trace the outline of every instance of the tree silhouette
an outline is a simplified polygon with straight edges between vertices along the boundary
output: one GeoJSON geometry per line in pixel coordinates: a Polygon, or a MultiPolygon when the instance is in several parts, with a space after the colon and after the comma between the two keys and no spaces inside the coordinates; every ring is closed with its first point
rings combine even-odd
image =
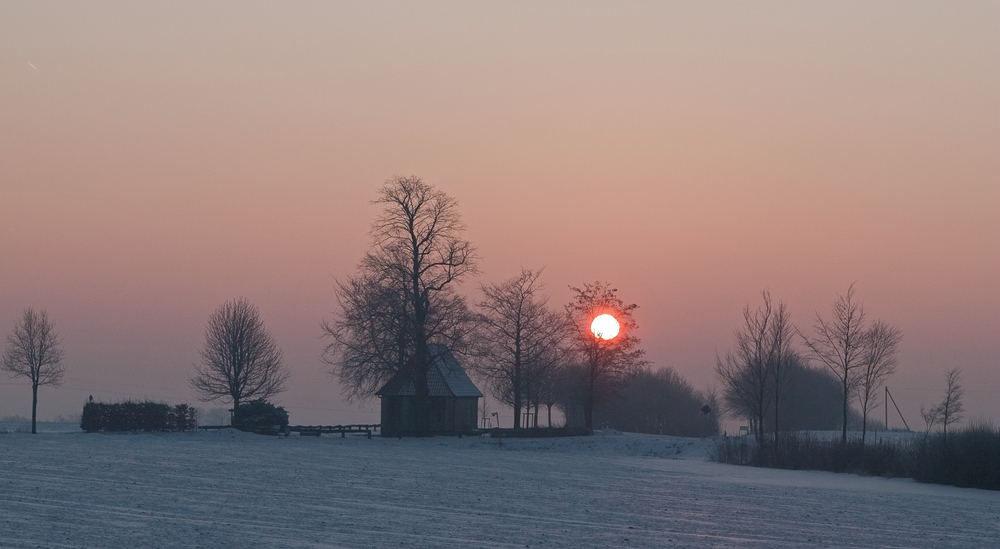
{"type": "Polygon", "coordinates": [[[433,360],[428,344],[435,342],[454,348],[463,343],[471,326],[465,300],[452,288],[467,275],[476,273],[477,256],[472,245],[461,237],[464,229],[455,199],[417,177],[396,176],[386,181],[374,203],[384,207],[371,228],[372,244],[359,266],[357,275],[338,285],[338,300],[342,309],[335,319],[322,324],[324,335],[332,339],[323,356],[350,396],[367,397],[395,372],[403,372],[411,377],[415,387],[414,403],[417,434],[430,434],[428,371],[433,360]]]}
{"type": "Polygon", "coordinates": [[[476,355],[475,370],[488,380],[494,397],[514,408],[514,430],[521,427],[521,410],[539,402],[547,380],[559,363],[558,349],[568,332],[565,317],[549,309],[545,298],[538,295],[544,287],[538,281],[541,272],[523,269],[519,275],[498,283],[480,285],[483,298],[478,304],[480,329],[474,346],[476,355]]]}
{"type": "Polygon", "coordinates": [[[36,434],[37,404],[38,387],[44,385],[58,386],[63,378],[64,370],[61,364],[64,355],[62,347],[53,325],[49,320],[44,310],[37,313],[31,308],[26,308],[7,339],[8,344],[3,356],[2,367],[13,376],[23,376],[28,378],[32,387],[31,433],[36,434]]]}
{"type": "Polygon", "coordinates": [[[898,329],[876,320],[870,329],[866,325],[866,313],[862,304],[854,299],[854,284],[850,284],[846,294],[839,295],[833,306],[833,315],[828,321],[817,313],[813,338],[800,334],[810,351],[809,358],[817,360],[828,367],[839,380],[842,391],[842,443],[846,445],[849,406],[853,398],[860,397],[862,401],[863,437],[866,431],[867,416],[875,404],[874,396],[887,378],[895,369],[895,353],[902,336],[898,329]]]}
{"type": "Polygon", "coordinates": [[[749,418],[758,442],[763,442],[765,417],[773,404],[774,411],[774,434],[779,433],[780,405],[787,381],[789,364],[795,358],[791,346],[793,327],[785,304],[781,301],[775,307],[767,290],[761,292],[763,304],[755,310],[748,305],[743,310],[744,325],[734,333],[735,347],[721,357],[717,357],[716,372],[722,383],[724,400],[731,411],[740,416],[749,418]]]}
{"type": "Polygon", "coordinates": [[[852,284],[845,295],[839,295],[833,306],[833,312],[831,320],[826,320],[817,313],[814,327],[815,337],[809,338],[803,335],[803,339],[810,350],[809,357],[817,360],[827,366],[834,374],[841,385],[842,393],[842,443],[847,444],[847,428],[848,410],[859,381],[857,370],[862,366],[865,356],[866,335],[864,326],[865,312],[861,304],[854,300],[854,285],[852,284]]]}
{"type": "Polygon", "coordinates": [[[592,284],[584,284],[582,288],[569,287],[575,294],[573,301],[565,306],[571,324],[569,345],[577,354],[583,366],[583,400],[585,429],[593,431],[593,410],[596,402],[610,394],[612,390],[625,381],[628,375],[646,364],[643,358],[645,351],[639,347],[640,340],[634,335],[637,325],[632,313],[639,306],[635,304],[626,305],[617,295],[617,290],[606,283],[596,282],[592,284]],[[608,341],[596,336],[590,330],[592,320],[600,314],[611,314],[620,324],[620,333],[608,341]]]}
{"type": "Polygon", "coordinates": [[[239,298],[223,304],[210,315],[206,332],[205,346],[201,353],[202,365],[195,365],[196,375],[189,380],[202,401],[229,400],[235,410],[245,401],[271,398],[284,390],[289,373],[282,365],[282,354],[273,337],[263,324],[257,307],[244,298],[239,298]]]}
{"type": "Polygon", "coordinates": [[[858,383],[858,397],[862,412],[862,445],[864,445],[867,431],[867,419],[869,415],[877,406],[877,395],[884,385],[887,378],[896,371],[896,354],[902,335],[900,329],[880,321],[875,321],[870,329],[866,331],[865,351],[859,373],[860,379],[858,383]]]}
{"type": "Polygon", "coordinates": [[[964,407],[962,400],[964,393],[964,389],[960,386],[961,369],[956,367],[946,372],[946,389],[944,397],[938,407],[939,411],[940,423],[942,424],[944,435],[947,436],[948,426],[957,423],[963,419],[964,407]]]}

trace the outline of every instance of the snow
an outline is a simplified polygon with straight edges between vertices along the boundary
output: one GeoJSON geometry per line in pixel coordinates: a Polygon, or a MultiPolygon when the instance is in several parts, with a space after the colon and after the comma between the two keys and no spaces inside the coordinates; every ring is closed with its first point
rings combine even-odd
{"type": "Polygon", "coordinates": [[[711,441],[604,431],[599,436],[543,439],[481,439],[475,438],[391,439],[355,437],[268,437],[225,430],[182,434],[100,434],[64,433],[0,434],[0,547],[799,547],[996,547],[1000,534],[1000,493],[922,484],[907,480],[729,466],[706,461],[711,441]]]}

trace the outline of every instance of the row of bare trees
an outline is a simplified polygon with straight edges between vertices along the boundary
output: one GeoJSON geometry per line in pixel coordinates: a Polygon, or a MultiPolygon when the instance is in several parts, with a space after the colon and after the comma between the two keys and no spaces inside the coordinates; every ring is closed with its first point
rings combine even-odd
{"type": "Polygon", "coordinates": [[[775,307],[769,292],[765,290],[762,294],[763,304],[754,310],[748,304],[743,311],[743,325],[734,332],[735,346],[717,359],[716,372],[722,384],[724,401],[733,415],[749,419],[751,428],[759,441],[764,439],[765,416],[773,409],[775,434],[779,429],[779,416],[777,412],[785,387],[789,361],[795,359],[791,344],[794,331],[785,303],[779,302],[775,307]]]}
{"type": "Polygon", "coordinates": [[[793,325],[784,302],[774,303],[768,291],[762,291],[763,304],[754,310],[748,305],[743,311],[744,323],[734,334],[735,346],[717,359],[716,372],[722,384],[724,401],[733,415],[748,418],[758,439],[763,441],[765,416],[771,412],[775,436],[779,432],[781,400],[787,393],[789,364],[812,360],[824,365],[840,383],[842,402],[842,442],[846,443],[849,412],[853,401],[859,402],[862,418],[862,445],[866,435],[869,415],[877,406],[876,396],[897,366],[896,354],[903,335],[899,329],[880,320],[869,323],[863,304],[855,299],[854,284],[833,303],[832,316],[825,318],[817,312],[812,335],[806,335],[793,325]],[[793,344],[796,334],[805,345],[805,353],[795,350],[793,344]]]}
{"type": "Polygon", "coordinates": [[[539,280],[541,271],[524,269],[520,274],[502,282],[480,285],[481,298],[471,308],[464,297],[456,292],[457,285],[468,276],[477,273],[478,257],[473,246],[461,236],[464,230],[455,199],[417,177],[394,177],[385,183],[375,204],[384,207],[371,229],[372,243],[354,275],[338,282],[337,295],[340,312],[321,326],[329,342],[323,354],[349,399],[369,398],[379,387],[397,374],[409,377],[415,388],[415,403],[418,432],[429,432],[429,395],[426,375],[434,359],[431,343],[440,343],[466,359],[495,398],[513,408],[517,419],[524,408],[537,407],[543,403],[551,407],[567,365],[582,365],[585,375],[584,392],[586,427],[591,429],[593,404],[607,385],[642,364],[642,351],[634,334],[636,324],[631,314],[637,305],[626,305],[608,284],[596,283],[573,289],[575,299],[561,311],[550,308],[539,280]],[[621,336],[606,342],[599,342],[587,329],[594,315],[611,312],[622,325],[621,336]]]}
{"type": "MultiPolygon", "coordinates": [[[[480,286],[482,296],[474,312],[455,288],[466,277],[478,272],[475,248],[461,236],[464,230],[455,199],[416,177],[395,177],[384,184],[375,203],[384,207],[371,228],[372,244],[360,263],[357,274],[338,282],[337,295],[342,312],[333,320],[323,322],[322,330],[331,339],[324,354],[349,398],[367,398],[393,376],[403,372],[414,382],[418,432],[429,432],[429,391],[426,374],[434,359],[431,343],[439,343],[468,358],[496,398],[513,406],[518,417],[523,406],[545,404],[551,407],[567,365],[581,366],[587,429],[592,427],[592,405],[619,377],[643,364],[632,314],[637,305],[625,305],[609,285],[597,283],[574,289],[575,299],[562,311],[551,310],[541,292],[540,271],[523,270],[520,275],[500,283],[480,286]],[[622,323],[622,334],[609,343],[598,340],[587,331],[591,317],[610,312],[622,323]]],[[[265,326],[256,306],[242,297],[223,304],[210,315],[200,362],[189,382],[201,399],[229,401],[235,410],[247,401],[271,398],[284,390],[289,374],[273,336],[265,326]]],[[[62,377],[62,351],[48,318],[29,309],[11,334],[2,365],[11,372],[31,378],[33,391],[33,432],[38,385],[58,384],[62,377]]]]}
{"type": "Polygon", "coordinates": [[[548,307],[547,298],[541,295],[544,286],[538,281],[541,271],[523,270],[520,274],[505,281],[480,286],[482,298],[477,304],[480,336],[470,348],[474,358],[471,363],[480,377],[487,382],[489,392],[500,402],[513,408],[516,429],[521,426],[521,410],[535,407],[535,422],[537,426],[538,406],[544,402],[551,406],[555,401],[555,386],[562,366],[568,357],[564,349],[568,334],[566,318],[548,307]]]}
{"type": "MultiPolygon", "coordinates": [[[[251,399],[268,398],[284,390],[289,373],[281,363],[281,352],[271,335],[264,326],[257,308],[247,300],[240,298],[224,304],[210,316],[201,366],[196,366],[196,374],[191,380],[191,384],[203,400],[228,399],[237,408],[241,402],[251,399]]],[[[64,376],[64,352],[61,341],[46,312],[27,307],[9,335],[0,367],[13,376],[28,378],[32,391],[31,433],[37,433],[38,388],[46,385],[59,386],[64,376]]]]}

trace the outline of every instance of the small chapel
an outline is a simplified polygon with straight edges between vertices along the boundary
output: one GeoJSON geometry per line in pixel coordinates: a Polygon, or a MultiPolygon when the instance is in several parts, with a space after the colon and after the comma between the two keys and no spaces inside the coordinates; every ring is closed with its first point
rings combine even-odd
{"type": "MultiPolygon", "coordinates": [[[[430,344],[429,348],[432,358],[427,374],[430,404],[430,427],[432,435],[471,434],[477,427],[479,398],[484,397],[446,345],[430,344]]],[[[416,434],[415,399],[416,392],[412,376],[400,371],[375,393],[381,399],[381,435],[388,437],[412,436],[416,434]]]]}

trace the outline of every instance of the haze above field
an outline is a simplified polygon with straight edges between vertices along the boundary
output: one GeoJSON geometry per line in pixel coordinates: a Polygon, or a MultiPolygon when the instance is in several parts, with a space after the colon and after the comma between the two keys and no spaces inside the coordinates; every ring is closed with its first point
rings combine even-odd
{"type": "MultiPolygon", "coordinates": [[[[918,424],[918,407],[938,401],[946,368],[963,367],[968,416],[1000,419],[1000,41],[997,3],[761,4],[418,3],[191,4],[6,2],[0,8],[0,333],[7,334],[25,306],[46,309],[63,337],[67,356],[64,387],[40,391],[40,418],[79,412],[88,394],[102,400],[137,398],[196,403],[187,382],[202,346],[207,315],[225,300],[243,295],[257,304],[283,350],[293,376],[282,398],[296,423],[377,421],[377,401],[360,408],[342,401],[336,383],[322,370],[319,321],[334,312],[334,278],[349,275],[366,248],[376,189],[390,176],[416,174],[459,199],[470,239],[482,254],[482,275],[462,287],[472,297],[478,281],[494,281],[542,266],[553,305],[569,301],[567,286],[607,279],[638,309],[639,334],[655,366],[671,366],[701,389],[714,381],[715,352],[729,346],[744,304],[758,302],[761,288],[789,304],[793,321],[806,330],[853,281],[871,316],[901,326],[900,372],[888,382],[911,426],[918,424]]],[[[0,415],[30,414],[30,389],[22,380],[1,380],[0,415]]]]}

